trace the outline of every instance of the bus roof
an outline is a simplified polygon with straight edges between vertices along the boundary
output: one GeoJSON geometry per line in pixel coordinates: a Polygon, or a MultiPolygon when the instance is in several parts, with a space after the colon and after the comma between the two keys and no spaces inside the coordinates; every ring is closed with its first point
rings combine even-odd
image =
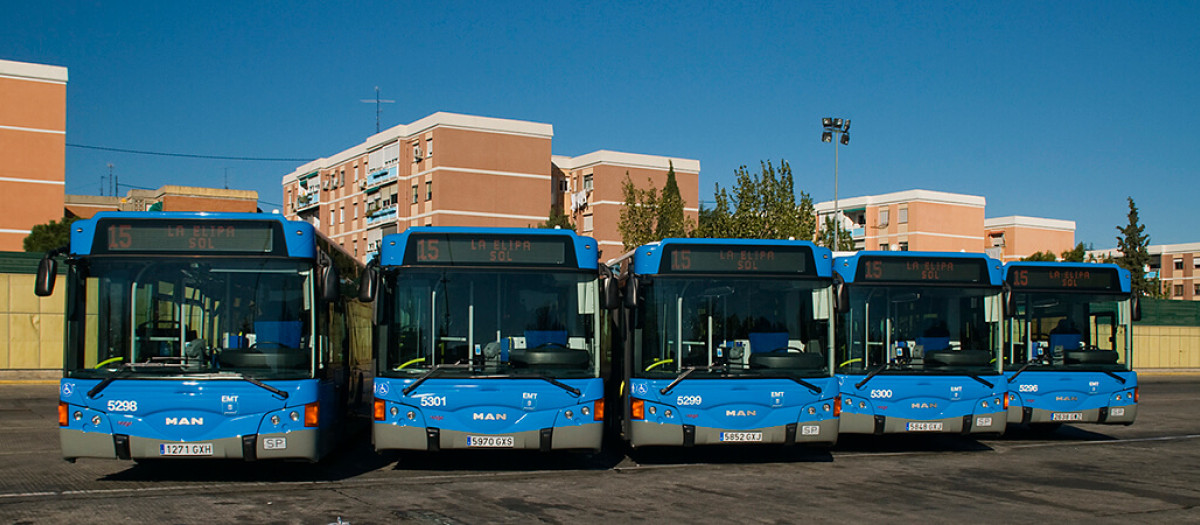
{"type": "Polygon", "coordinates": [[[1069,272],[1064,276],[1074,282],[1070,283],[1047,281],[1026,288],[1042,291],[1054,291],[1105,292],[1125,294],[1131,293],[1131,272],[1115,264],[1104,263],[1015,261],[1004,264],[1004,277],[1006,282],[1012,282],[1014,272],[1021,269],[1033,269],[1056,270],[1069,272]],[[1080,271],[1092,274],[1098,273],[1106,277],[1106,283],[1091,278],[1095,275],[1084,276],[1080,271]]]}
{"type": "MultiPolygon", "coordinates": [[[[573,247],[572,254],[575,259],[575,268],[594,270],[598,268],[598,243],[591,237],[581,236],[570,230],[562,229],[528,228],[458,227],[439,227],[428,226],[410,228],[402,232],[384,236],[379,254],[379,265],[384,266],[400,266],[405,264],[406,252],[409,245],[409,238],[413,236],[438,235],[461,239],[469,239],[473,236],[485,237],[491,240],[502,238],[509,241],[524,239],[563,239],[573,247]]],[[[514,262],[511,266],[524,266],[519,262],[514,262]]],[[[492,263],[490,266],[503,266],[492,263]]]]}
{"type": "MultiPolygon", "coordinates": [[[[318,234],[310,223],[299,221],[290,221],[278,214],[254,213],[198,212],[130,212],[107,211],[98,213],[90,219],[79,220],[73,223],[70,232],[70,254],[78,256],[92,255],[96,245],[97,235],[104,233],[96,231],[99,223],[117,221],[133,223],[142,223],[150,221],[183,221],[189,223],[196,221],[246,221],[278,223],[284,234],[283,240],[288,257],[303,258],[315,258],[315,240],[318,234]]],[[[178,254],[195,255],[203,253],[202,251],[187,251],[179,250],[178,254]]],[[[172,252],[151,250],[154,255],[166,255],[172,252]]],[[[131,249],[130,254],[140,253],[131,249]]],[[[231,252],[221,252],[223,256],[231,252]]]]}
{"type": "Polygon", "coordinates": [[[817,246],[813,242],[781,239],[689,238],[669,238],[641,246],[632,251],[631,270],[634,274],[694,273],[750,275],[757,274],[786,275],[791,274],[822,278],[832,278],[832,255],[829,249],[817,246]],[[689,250],[687,269],[680,266],[685,259],[667,260],[664,265],[664,255],[684,249],[689,250]],[[705,251],[694,248],[712,248],[711,252],[718,259],[702,258],[705,251]],[[752,264],[756,260],[767,263],[761,266],[752,264]],[[752,266],[740,266],[739,262],[748,263],[752,266]],[[720,257],[721,252],[725,252],[727,258],[720,257]]]}
{"type": "MultiPolygon", "coordinates": [[[[1002,286],[1002,262],[982,253],[954,252],[873,251],[859,251],[850,256],[834,258],[834,270],[848,283],[859,281],[859,265],[865,259],[884,260],[888,259],[909,260],[916,262],[969,262],[981,271],[976,278],[958,280],[952,275],[948,275],[947,279],[922,279],[917,277],[900,279],[893,281],[910,284],[922,282],[943,285],[956,284],[980,286],[1002,286]]],[[[886,276],[879,281],[887,281],[886,276]]]]}

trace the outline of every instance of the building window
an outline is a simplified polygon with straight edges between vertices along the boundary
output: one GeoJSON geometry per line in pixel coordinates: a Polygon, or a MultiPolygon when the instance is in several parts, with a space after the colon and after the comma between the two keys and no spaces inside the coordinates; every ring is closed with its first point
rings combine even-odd
{"type": "Polygon", "coordinates": [[[995,234],[990,237],[991,241],[991,247],[1005,247],[1005,237],[1003,232],[999,234],[995,234]]]}
{"type": "Polygon", "coordinates": [[[1193,295],[1196,296],[1200,296],[1200,284],[1194,284],[1194,290],[1193,295]]]}
{"type": "Polygon", "coordinates": [[[340,207],[340,216],[339,223],[341,224],[345,222],[345,206],[340,207]]]}
{"type": "Polygon", "coordinates": [[[1174,294],[1172,294],[1176,297],[1182,297],[1183,295],[1184,286],[1182,285],[1174,285],[1174,294]]]}
{"type": "Polygon", "coordinates": [[[889,209],[883,209],[879,211],[879,225],[886,227],[889,223],[889,209]]]}
{"type": "Polygon", "coordinates": [[[565,178],[561,180],[560,181],[560,191],[563,192],[567,192],[568,190],[568,182],[565,178]]]}
{"type": "Polygon", "coordinates": [[[909,243],[906,241],[899,243],[899,250],[902,251],[909,251],[909,243]]]}
{"type": "Polygon", "coordinates": [[[336,211],[331,205],[330,210],[330,215],[329,222],[330,226],[331,226],[336,223],[336,211]]]}
{"type": "Polygon", "coordinates": [[[412,194],[411,203],[413,204],[417,204],[418,202],[418,186],[416,185],[412,185],[412,194]]]}
{"type": "Polygon", "coordinates": [[[583,190],[593,190],[593,174],[585,174],[583,180],[583,190]]]}
{"type": "Polygon", "coordinates": [[[426,181],[425,186],[425,200],[428,201],[432,199],[432,193],[433,193],[432,189],[433,185],[432,186],[432,181],[426,181]]]}
{"type": "Polygon", "coordinates": [[[593,230],[593,215],[585,215],[583,218],[583,232],[589,232],[593,230]]]}
{"type": "Polygon", "coordinates": [[[432,157],[433,153],[433,145],[432,136],[426,140],[426,148],[425,155],[427,158],[432,157]]]}
{"type": "Polygon", "coordinates": [[[1183,262],[1182,258],[1178,258],[1174,259],[1174,269],[1177,270],[1182,270],[1183,268],[1183,262]]]}
{"type": "Polygon", "coordinates": [[[898,223],[902,224],[906,224],[908,221],[908,209],[905,207],[898,209],[898,223]]]}
{"type": "Polygon", "coordinates": [[[358,204],[359,203],[356,202],[352,203],[352,218],[357,220],[358,216],[358,204]]]}

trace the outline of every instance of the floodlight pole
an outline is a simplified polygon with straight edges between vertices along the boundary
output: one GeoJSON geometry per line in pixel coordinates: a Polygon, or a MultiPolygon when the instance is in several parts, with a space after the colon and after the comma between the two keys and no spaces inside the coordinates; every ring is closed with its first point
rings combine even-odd
{"type": "Polygon", "coordinates": [[[833,213],[834,223],[833,241],[831,249],[837,251],[839,244],[839,234],[840,226],[838,215],[840,211],[838,190],[839,182],[839,176],[838,172],[839,158],[838,147],[839,143],[848,145],[849,141],[848,131],[850,126],[850,120],[830,117],[822,119],[823,129],[822,140],[826,142],[833,142],[835,149],[835,173],[834,196],[834,209],[833,213]]]}

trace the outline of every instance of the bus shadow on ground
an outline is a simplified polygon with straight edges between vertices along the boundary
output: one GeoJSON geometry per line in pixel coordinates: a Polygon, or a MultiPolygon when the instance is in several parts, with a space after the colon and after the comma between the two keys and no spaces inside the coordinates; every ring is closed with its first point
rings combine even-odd
{"type": "Polygon", "coordinates": [[[285,482],[308,481],[339,481],[349,479],[387,466],[389,460],[375,453],[367,440],[356,437],[333,451],[319,462],[289,461],[195,460],[172,459],[168,460],[140,460],[127,469],[101,477],[99,481],[165,481],[188,482],[285,482]]]}
{"type": "Polygon", "coordinates": [[[818,447],[771,445],[747,445],[729,446],[714,445],[690,447],[644,447],[627,451],[628,458],[638,465],[728,464],[808,463],[832,462],[833,458],[829,448],[818,447]]]}
{"type": "Polygon", "coordinates": [[[894,434],[882,435],[848,434],[840,436],[834,451],[838,452],[885,453],[938,452],[977,452],[994,451],[992,447],[978,441],[977,437],[952,434],[894,434]]]}
{"type": "Polygon", "coordinates": [[[383,454],[395,463],[393,469],[400,471],[509,471],[513,472],[583,470],[608,470],[617,465],[623,458],[619,452],[607,448],[599,452],[573,451],[559,451],[545,452],[522,450],[448,450],[435,452],[413,451],[390,451],[383,454]]]}
{"type": "Polygon", "coordinates": [[[1001,439],[1008,441],[1112,441],[1118,438],[1102,433],[1070,425],[1052,425],[1048,426],[1026,425],[1009,425],[1001,439]]]}

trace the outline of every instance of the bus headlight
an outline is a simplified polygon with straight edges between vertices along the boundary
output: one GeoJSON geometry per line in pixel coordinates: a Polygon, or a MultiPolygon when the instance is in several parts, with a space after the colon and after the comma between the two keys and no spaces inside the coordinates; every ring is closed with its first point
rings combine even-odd
{"type": "Polygon", "coordinates": [[[276,426],[280,424],[281,420],[281,418],[277,415],[272,415],[270,419],[271,424],[276,426]]]}
{"type": "Polygon", "coordinates": [[[91,419],[91,423],[95,426],[99,426],[100,425],[102,420],[100,416],[98,415],[94,415],[91,419]]]}

